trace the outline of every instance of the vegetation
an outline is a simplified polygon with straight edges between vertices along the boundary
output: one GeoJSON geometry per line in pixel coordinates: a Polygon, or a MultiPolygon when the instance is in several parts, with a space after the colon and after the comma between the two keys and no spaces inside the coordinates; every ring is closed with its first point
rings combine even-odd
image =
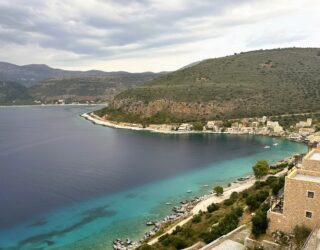
{"type": "Polygon", "coordinates": [[[218,196],[222,195],[224,191],[223,187],[219,186],[215,186],[213,189],[214,191],[217,195],[218,196]]]}
{"type": "Polygon", "coordinates": [[[120,92],[130,87],[138,86],[151,80],[157,75],[152,73],[138,74],[130,74],[128,73],[123,75],[106,77],[86,77],[49,79],[43,81],[39,84],[32,86],[28,91],[33,98],[38,99],[49,99],[53,97],[70,97],[75,99],[88,98],[88,97],[101,99],[106,100],[110,99],[120,92]]]}
{"type": "Polygon", "coordinates": [[[259,160],[255,165],[254,167],[253,165],[253,171],[256,178],[258,179],[262,178],[262,177],[267,175],[269,171],[269,165],[267,161],[263,160],[259,160]]]}
{"type": "Polygon", "coordinates": [[[0,104],[6,105],[10,105],[19,104],[23,102],[26,103],[32,103],[32,101],[31,97],[27,94],[27,90],[26,87],[14,82],[4,81],[0,81],[0,104]]]}
{"type": "Polygon", "coordinates": [[[265,203],[263,203],[252,218],[252,234],[256,237],[260,236],[260,235],[265,233],[268,226],[267,212],[269,208],[269,205],[265,203]]]}
{"type": "Polygon", "coordinates": [[[320,79],[318,73],[320,69],[320,59],[318,55],[319,49],[307,48],[291,48],[287,49],[260,50],[219,58],[205,60],[195,65],[162,76],[142,86],[125,91],[116,96],[114,102],[106,111],[111,119],[134,122],[151,118],[155,122],[161,123],[170,122],[187,122],[216,119],[223,120],[227,119],[268,115],[293,114],[317,111],[320,104],[320,96],[319,87],[320,79]],[[158,119],[154,119],[155,114],[160,114],[158,119]]]}
{"type": "Polygon", "coordinates": [[[197,242],[201,241],[208,243],[231,231],[239,226],[239,224],[246,223],[249,221],[245,218],[250,218],[252,212],[256,213],[252,218],[252,233],[257,237],[266,231],[268,224],[266,217],[266,212],[269,208],[267,200],[273,189],[273,187],[282,182],[280,178],[272,176],[263,181],[257,181],[253,187],[239,193],[235,192],[231,194],[230,198],[226,200],[223,204],[212,204],[207,208],[208,212],[203,212],[193,217],[191,221],[184,225],[176,228],[172,234],[167,234],[161,237],[157,243],[151,246],[143,245],[138,249],[151,250],[169,250],[182,249],[191,246],[197,242]],[[249,209],[246,211],[243,210],[248,203],[249,209]],[[246,216],[242,216],[244,212],[246,216]]]}
{"type": "Polygon", "coordinates": [[[302,225],[302,226],[297,225],[294,229],[293,232],[295,237],[295,241],[298,247],[298,249],[302,249],[301,248],[305,242],[307,238],[310,234],[311,233],[311,229],[308,228],[302,225]]]}
{"type": "Polygon", "coordinates": [[[260,191],[254,194],[250,195],[246,198],[246,203],[251,211],[253,211],[260,207],[261,205],[266,199],[269,195],[269,191],[267,190],[260,190],[260,191]]]}
{"type": "Polygon", "coordinates": [[[243,213],[243,209],[239,207],[237,207],[233,209],[227,214],[226,214],[220,222],[212,228],[210,232],[203,233],[201,236],[204,242],[208,244],[209,243],[225,234],[226,234],[238,227],[239,219],[243,213]]]}
{"type": "Polygon", "coordinates": [[[207,211],[210,213],[211,213],[219,209],[220,208],[219,204],[213,203],[207,207],[207,211]]]}
{"type": "Polygon", "coordinates": [[[20,66],[3,62],[0,62],[0,103],[9,105],[12,104],[32,104],[34,100],[41,100],[44,102],[51,103],[60,99],[64,99],[66,103],[76,101],[82,102],[85,101],[102,101],[109,100],[117,94],[125,89],[140,85],[149,81],[165,73],[154,73],[150,72],[140,73],[92,71],[70,71],[50,68],[49,66],[36,64],[20,66]]]}
{"type": "Polygon", "coordinates": [[[204,127],[205,124],[204,124],[200,122],[196,122],[194,123],[193,124],[193,130],[198,131],[202,131],[204,127]]]}

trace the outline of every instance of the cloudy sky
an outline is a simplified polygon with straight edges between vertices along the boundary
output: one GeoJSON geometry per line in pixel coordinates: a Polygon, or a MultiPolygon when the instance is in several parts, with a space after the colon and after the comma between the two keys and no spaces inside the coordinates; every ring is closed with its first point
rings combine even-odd
{"type": "Polygon", "coordinates": [[[249,50],[264,48],[293,47],[320,47],[320,0],[0,0],[0,60],[18,64],[43,63],[55,67],[70,69],[99,69],[107,71],[120,70],[126,70],[131,72],[174,70],[198,60],[226,55],[249,50]]]}

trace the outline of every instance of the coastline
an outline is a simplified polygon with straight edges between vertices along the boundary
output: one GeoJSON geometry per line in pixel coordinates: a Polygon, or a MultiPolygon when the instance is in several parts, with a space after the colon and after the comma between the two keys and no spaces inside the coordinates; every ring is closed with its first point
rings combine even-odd
{"type": "Polygon", "coordinates": [[[216,132],[208,130],[204,131],[196,131],[192,130],[188,131],[181,131],[165,130],[161,130],[154,128],[149,128],[151,127],[143,128],[138,126],[140,125],[136,124],[132,124],[136,126],[130,126],[122,124],[123,125],[119,124],[113,122],[102,119],[96,115],[92,113],[85,113],[80,116],[87,120],[92,122],[93,124],[98,125],[104,126],[112,128],[123,129],[138,131],[143,131],[156,133],[169,134],[246,134],[244,133],[236,133],[220,132],[216,132]]]}
{"type": "MultiPolygon", "coordinates": [[[[158,236],[149,240],[147,240],[147,244],[152,245],[158,242],[158,239],[162,236],[166,234],[171,234],[178,226],[182,226],[189,222],[193,217],[193,216],[198,214],[202,212],[206,212],[208,206],[214,203],[221,203],[226,200],[230,198],[231,194],[234,192],[241,192],[252,187],[257,180],[253,175],[252,176],[248,176],[246,180],[234,182],[231,183],[231,186],[224,188],[223,195],[217,197],[214,193],[207,195],[205,195],[199,198],[200,201],[193,206],[193,207],[185,219],[174,225],[165,231],[165,232],[158,236]]],[[[273,175],[269,174],[264,179],[268,178],[270,176],[276,176],[278,177],[286,174],[289,168],[286,168],[281,171],[273,175]]],[[[284,160],[292,159],[292,157],[289,158],[284,160]]]]}
{"type": "MultiPolygon", "coordinates": [[[[168,215],[160,220],[152,222],[153,228],[149,231],[137,242],[132,242],[128,245],[127,243],[120,240],[114,240],[114,249],[123,249],[120,247],[127,247],[127,249],[135,249],[143,243],[146,243],[150,245],[157,243],[160,237],[166,234],[171,234],[178,226],[182,226],[192,220],[193,216],[203,212],[207,211],[207,207],[213,203],[220,203],[229,198],[233,192],[241,192],[252,187],[257,179],[251,175],[243,178],[245,180],[239,180],[231,182],[230,185],[224,187],[224,194],[221,196],[217,196],[213,193],[204,195],[191,201],[181,202],[182,205],[172,214],[168,215]],[[157,235],[159,232],[167,224],[165,231],[159,235],[157,235]]],[[[249,133],[233,133],[225,132],[203,131],[172,131],[160,130],[153,128],[145,128],[139,127],[139,124],[133,124],[133,126],[128,126],[120,123],[116,123],[103,119],[92,113],[85,113],[80,116],[94,124],[113,128],[139,131],[143,131],[155,133],[172,134],[225,134],[244,135],[249,133]]],[[[285,174],[288,170],[287,167],[281,171],[273,175],[275,176],[280,176],[285,174]]],[[[281,162],[285,161],[288,162],[292,160],[294,156],[291,156],[277,162],[281,162]]],[[[277,136],[285,139],[292,140],[286,136],[277,136]]],[[[252,134],[256,136],[261,134],[252,134]]],[[[270,137],[272,135],[264,135],[270,137]]]]}
{"type": "Polygon", "coordinates": [[[21,105],[0,105],[0,108],[14,108],[35,107],[47,107],[58,106],[56,107],[65,106],[95,106],[99,105],[103,106],[106,104],[94,104],[96,103],[88,104],[84,104],[86,103],[80,104],[81,103],[77,104],[75,103],[73,104],[37,104],[21,105]]]}
{"type": "Polygon", "coordinates": [[[207,207],[213,203],[220,203],[229,198],[233,192],[241,192],[253,186],[256,180],[253,176],[251,176],[246,180],[242,181],[232,182],[230,187],[228,187],[224,188],[224,192],[222,196],[217,196],[214,194],[205,195],[199,198],[199,202],[195,204],[185,219],[184,219],[167,230],[162,234],[158,236],[147,241],[147,244],[152,245],[156,243],[160,237],[166,234],[171,234],[178,226],[182,226],[190,221],[193,217],[193,216],[198,214],[201,212],[205,212],[207,211],[207,207]]]}

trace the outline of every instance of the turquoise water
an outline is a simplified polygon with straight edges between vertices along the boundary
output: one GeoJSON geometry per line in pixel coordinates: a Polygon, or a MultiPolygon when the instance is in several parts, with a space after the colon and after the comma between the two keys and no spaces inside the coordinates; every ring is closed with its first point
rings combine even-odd
{"type": "MultiPolygon", "coordinates": [[[[183,142],[182,152],[187,151],[190,158],[198,158],[199,162],[205,157],[210,159],[210,163],[179,171],[169,176],[151,180],[141,174],[134,178],[142,179],[140,183],[121,190],[92,196],[70,202],[66,205],[60,205],[46,212],[40,213],[4,229],[0,230],[0,249],[45,249],[111,249],[111,242],[116,238],[124,239],[128,237],[134,240],[139,240],[148,229],[145,223],[149,220],[160,219],[171,212],[172,207],[178,204],[181,200],[190,199],[200,195],[209,193],[213,186],[219,184],[225,185],[237,178],[251,173],[251,167],[257,160],[266,159],[271,163],[297,153],[306,152],[307,148],[303,145],[276,138],[256,136],[198,135],[193,136],[185,135],[160,135],[137,132],[131,132],[95,126],[79,118],[72,118],[75,122],[90,132],[90,136],[98,131],[100,138],[104,132],[111,133],[113,138],[116,134],[132,136],[137,140],[144,139],[141,143],[143,152],[147,152],[143,145],[147,145],[147,140],[167,142],[172,145],[174,141],[183,142]],[[216,143],[211,152],[204,149],[202,144],[207,144],[212,142],[216,143]],[[222,159],[215,154],[223,152],[219,145],[227,151],[222,159]],[[226,144],[232,144],[232,147],[227,147],[221,142],[221,137],[226,144]],[[245,144],[238,145],[237,142],[245,139],[245,144]],[[238,147],[246,147],[250,148],[248,152],[243,148],[239,149],[238,147]],[[271,149],[265,149],[264,145],[270,145],[271,149]],[[173,202],[170,206],[164,204],[167,202],[173,202]],[[187,193],[187,190],[192,190],[192,193],[187,193]],[[203,187],[207,183],[210,187],[203,187]],[[278,146],[272,145],[278,142],[278,146]],[[189,148],[192,143],[192,150],[189,148]]],[[[82,185],[80,192],[85,192],[93,187],[97,188],[101,186],[92,184],[82,185]]],[[[158,153],[163,158],[168,157],[168,152],[162,152],[163,148],[159,146],[158,153]]],[[[128,168],[135,165],[133,160],[128,162],[128,168]]],[[[170,171],[170,167],[163,167],[164,171],[170,171]]],[[[170,162],[163,160],[162,164],[170,164],[170,162]]],[[[157,173],[162,173],[157,165],[157,173]]],[[[116,181],[114,176],[108,182],[112,180],[116,181]]],[[[177,150],[177,157],[181,157],[177,150]]],[[[144,155],[135,155],[140,158],[144,155]]],[[[54,193],[55,197],[61,194],[54,193]]],[[[138,163],[143,164],[144,160],[138,163]]],[[[138,145],[136,140],[134,145],[138,145]]],[[[50,199],[54,199],[54,195],[50,199]]]]}

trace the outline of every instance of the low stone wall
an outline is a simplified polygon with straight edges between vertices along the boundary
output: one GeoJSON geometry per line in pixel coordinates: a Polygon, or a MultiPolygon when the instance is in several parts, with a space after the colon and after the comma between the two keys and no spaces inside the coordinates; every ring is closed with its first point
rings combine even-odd
{"type": "Polygon", "coordinates": [[[204,245],[204,243],[202,242],[197,242],[197,243],[187,248],[183,249],[184,250],[197,250],[201,249],[204,245]]]}
{"type": "Polygon", "coordinates": [[[255,240],[248,237],[245,240],[245,247],[252,249],[256,249],[271,250],[280,250],[281,248],[282,247],[278,244],[270,241],[264,240],[261,242],[255,240]]]}
{"type": "Polygon", "coordinates": [[[243,226],[240,226],[227,234],[222,236],[209,244],[201,248],[200,250],[209,250],[219,245],[226,240],[229,239],[235,234],[246,228],[246,225],[241,225],[243,226]]]}

